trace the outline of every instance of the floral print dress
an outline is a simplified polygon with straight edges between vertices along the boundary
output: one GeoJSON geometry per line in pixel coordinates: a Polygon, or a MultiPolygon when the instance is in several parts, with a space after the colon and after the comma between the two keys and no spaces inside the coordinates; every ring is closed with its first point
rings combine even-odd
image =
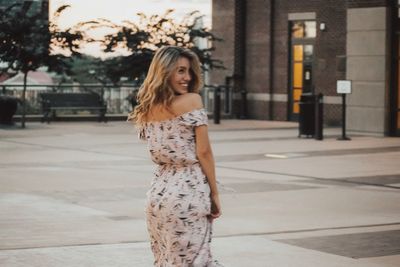
{"type": "Polygon", "coordinates": [[[212,260],[210,248],[212,224],[208,218],[210,211],[210,187],[196,156],[195,145],[195,134],[194,130],[196,126],[207,125],[207,115],[204,109],[196,109],[171,119],[155,122],[146,122],[142,130],[142,138],[147,140],[152,160],[157,165],[151,187],[147,194],[147,203],[146,207],[147,225],[150,236],[151,248],[155,258],[154,265],[158,267],[207,267],[222,266],[212,260]]]}

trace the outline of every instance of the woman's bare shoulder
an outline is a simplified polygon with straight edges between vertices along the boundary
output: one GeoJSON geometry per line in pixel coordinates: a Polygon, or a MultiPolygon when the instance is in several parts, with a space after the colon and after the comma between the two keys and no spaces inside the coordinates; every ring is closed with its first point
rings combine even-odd
{"type": "Polygon", "coordinates": [[[192,111],[192,110],[204,108],[203,107],[202,99],[200,95],[196,93],[186,93],[175,98],[172,104],[172,107],[176,114],[180,114],[192,111]]]}
{"type": "Polygon", "coordinates": [[[192,105],[201,105],[202,107],[202,99],[200,95],[201,94],[195,93],[188,93],[181,95],[177,97],[177,101],[181,101],[192,105]]]}

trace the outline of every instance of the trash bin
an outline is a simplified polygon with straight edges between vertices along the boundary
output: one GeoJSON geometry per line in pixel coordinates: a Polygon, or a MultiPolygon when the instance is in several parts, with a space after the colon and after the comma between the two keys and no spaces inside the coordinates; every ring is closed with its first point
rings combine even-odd
{"type": "Polygon", "coordinates": [[[299,136],[300,138],[303,134],[307,137],[313,137],[315,134],[315,115],[316,117],[315,110],[316,96],[313,94],[307,93],[305,93],[301,95],[299,104],[300,108],[299,115],[299,136]]]}

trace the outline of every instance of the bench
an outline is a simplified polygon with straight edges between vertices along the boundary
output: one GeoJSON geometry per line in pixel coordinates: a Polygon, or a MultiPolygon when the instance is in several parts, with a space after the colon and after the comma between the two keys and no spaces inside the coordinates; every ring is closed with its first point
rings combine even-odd
{"type": "Polygon", "coordinates": [[[56,115],[56,111],[61,110],[72,110],[77,111],[82,110],[97,111],[99,116],[98,120],[99,122],[103,121],[106,122],[105,114],[106,114],[107,107],[104,102],[98,94],[94,93],[63,93],[47,92],[39,94],[41,101],[43,116],[41,122],[47,121],[48,124],[52,118],[53,120],[56,115]]]}

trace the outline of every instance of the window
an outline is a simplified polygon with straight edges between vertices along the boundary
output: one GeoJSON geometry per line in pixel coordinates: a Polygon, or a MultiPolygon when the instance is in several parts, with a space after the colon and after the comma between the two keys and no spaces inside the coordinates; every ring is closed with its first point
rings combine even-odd
{"type": "Polygon", "coordinates": [[[316,22],[314,21],[294,21],[293,23],[292,21],[291,32],[292,38],[315,38],[316,36],[317,29],[316,28],[316,22]]]}

